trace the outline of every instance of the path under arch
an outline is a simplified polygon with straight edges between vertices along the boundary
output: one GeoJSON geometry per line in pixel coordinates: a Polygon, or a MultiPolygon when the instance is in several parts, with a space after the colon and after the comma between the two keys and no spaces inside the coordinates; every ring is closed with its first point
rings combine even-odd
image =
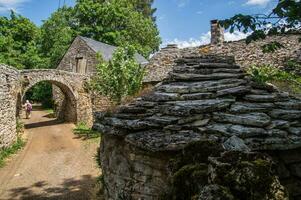
{"type": "Polygon", "coordinates": [[[92,199],[95,194],[94,185],[99,174],[99,170],[94,158],[99,142],[97,141],[84,141],[76,137],[72,132],[74,125],[69,123],[60,123],[52,118],[47,118],[47,112],[40,110],[33,111],[32,119],[24,121],[27,127],[25,133],[29,139],[25,148],[11,159],[4,168],[0,168],[0,200],[16,200],[20,199],[41,200],[87,200],[92,199]]]}

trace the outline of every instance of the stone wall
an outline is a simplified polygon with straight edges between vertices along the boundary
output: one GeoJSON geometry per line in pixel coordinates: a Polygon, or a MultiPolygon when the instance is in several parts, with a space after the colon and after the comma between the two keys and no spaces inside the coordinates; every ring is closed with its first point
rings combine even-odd
{"type": "Polygon", "coordinates": [[[90,93],[84,87],[89,77],[70,72],[55,70],[25,70],[19,71],[13,68],[4,65],[0,65],[0,106],[1,104],[0,113],[0,148],[7,147],[16,139],[16,122],[21,110],[22,103],[22,99],[28,89],[32,87],[36,84],[43,81],[47,81],[55,85],[60,88],[64,95],[66,100],[61,115],[64,120],[72,122],[86,122],[87,126],[92,126],[93,119],[92,112],[92,105],[90,93]]]}
{"type": "Polygon", "coordinates": [[[168,157],[163,154],[152,154],[145,151],[142,151],[132,146],[120,139],[108,136],[103,136],[101,142],[101,149],[100,154],[105,185],[106,189],[105,191],[107,198],[112,200],[119,199],[151,199],[155,200],[160,198],[158,191],[160,191],[168,188],[166,183],[168,182],[167,169],[168,157]]]}
{"type": "Polygon", "coordinates": [[[282,67],[288,59],[296,59],[301,61],[301,43],[297,41],[300,37],[300,35],[296,34],[280,36],[272,36],[268,37],[264,40],[255,41],[247,45],[244,40],[230,42],[226,42],[215,44],[203,45],[199,47],[181,49],[171,48],[164,48],[158,53],[154,55],[150,62],[146,67],[148,73],[145,78],[145,82],[153,82],[158,83],[169,75],[167,74],[172,71],[172,66],[175,66],[175,61],[179,56],[192,53],[199,55],[210,55],[210,54],[226,56],[234,56],[237,63],[244,68],[246,68],[252,65],[260,65],[269,64],[278,67],[282,67]],[[285,47],[273,53],[263,53],[261,48],[261,46],[272,41],[277,41],[281,43],[285,47]]]}
{"type": "Polygon", "coordinates": [[[89,76],[71,72],[66,71],[56,70],[41,69],[39,70],[22,70],[20,73],[22,79],[23,85],[23,90],[24,94],[30,88],[36,84],[42,81],[47,81],[58,87],[63,94],[64,98],[62,109],[58,110],[63,113],[57,115],[62,116],[65,121],[72,122],[85,122],[89,126],[91,126],[93,121],[91,96],[89,92],[85,87],[85,83],[89,80],[89,76]]]}
{"type": "MultiPolygon", "coordinates": [[[[289,177],[288,182],[281,178],[281,183],[273,170],[273,163],[269,157],[262,154],[268,152],[274,158],[274,162],[278,161],[277,156],[289,155],[291,150],[296,150],[301,147],[301,100],[282,92],[270,85],[260,85],[249,79],[238,65],[234,63],[234,58],[222,56],[201,56],[197,53],[183,55],[177,62],[169,76],[150,93],[127,105],[122,106],[113,113],[96,115],[96,121],[93,128],[102,132],[105,139],[102,143],[103,147],[101,153],[102,166],[107,199],[113,199],[117,191],[125,191],[123,195],[136,199],[156,199],[163,195],[170,196],[178,195],[177,190],[191,196],[201,193],[208,193],[216,184],[219,189],[223,188],[236,199],[287,199],[286,189],[281,184],[289,190],[291,199],[299,199],[299,190],[292,193],[294,187],[290,186],[291,182],[298,185],[297,176],[289,177]],[[148,177],[142,181],[136,178],[136,169],[128,166],[134,166],[141,160],[151,163],[159,163],[159,168],[152,167],[157,170],[150,176],[145,172],[138,170],[140,177],[148,177]],[[256,190],[260,183],[267,187],[256,190]],[[232,151],[242,152],[241,155],[231,154],[232,151]],[[127,171],[122,171],[119,166],[126,166],[127,171]],[[156,173],[161,174],[162,179],[157,179],[156,173]],[[244,189],[244,185],[248,185],[248,190],[244,189]],[[157,196],[150,195],[149,191],[157,196]],[[119,154],[119,159],[114,159],[119,154]],[[135,189],[138,184],[139,190],[135,189]]],[[[299,166],[285,165],[292,175],[297,173],[292,170],[299,171],[299,166]]]]}
{"type": "Polygon", "coordinates": [[[60,63],[57,68],[58,70],[62,70],[72,72],[76,72],[76,58],[84,57],[87,61],[86,70],[86,74],[93,74],[94,71],[95,73],[95,67],[97,63],[97,60],[95,52],[81,39],[77,36],[62,59],[60,63]]]}
{"type": "Polygon", "coordinates": [[[10,67],[4,65],[0,65],[0,106],[1,104],[0,111],[0,148],[7,147],[13,143],[16,138],[16,122],[18,93],[20,92],[20,88],[19,73],[18,71],[10,67]]]}
{"type": "Polygon", "coordinates": [[[295,35],[291,34],[293,35],[273,36],[268,37],[264,40],[256,41],[251,43],[247,45],[244,40],[237,41],[231,42],[225,42],[221,45],[207,45],[201,46],[193,51],[199,51],[200,54],[212,54],[228,56],[234,56],[236,63],[245,68],[255,64],[256,65],[262,65],[266,64],[271,65],[278,67],[282,67],[288,59],[299,59],[301,55],[300,53],[301,45],[299,41],[300,35],[295,35]],[[261,46],[274,41],[280,42],[284,47],[279,49],[272,53],[263,53],[261,46]]]}

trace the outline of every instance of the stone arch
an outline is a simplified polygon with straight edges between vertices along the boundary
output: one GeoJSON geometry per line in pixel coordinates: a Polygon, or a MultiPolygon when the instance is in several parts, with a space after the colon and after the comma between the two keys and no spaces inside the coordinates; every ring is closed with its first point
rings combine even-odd
{"type": "Polygon", "coordinates": [[[58,119],[61,119],[67,122],[72,122],[76,123],[77,121],[77,100],[76,96],[77,96],[72,89],[72,88],[65,84],[61,82],[54,80],[43,80],[39,81],[35,81],[29,85],[23,90],[22,95],[22,100],[23,104],[25,100],[25,95],[27,91],[39,83],[44,82],[48,82],[57,87],[61,90],[64,95],[65,98],[64,99],[63,105],[60,110],[57,110],[56,115],[58,119]]]}
{"type": "Polygon", "coordinates": [[[87,77],[76,73],[57,70],[51,70],[42,69],[38,70],[24,70],[20,72],[21,78],[20,78],[22,85],[22,98],[24,98],[25,93],[31,88],[38,83],[43,81],[49,82],[60,89],[65,96],[63,104],[56,114],[59,118],[63,119],[68,122],[72,122],[76,123],[81,122],[85,122],[88,126],[92,125],[93,118],[92,113],[92,107],[91,98],[89,93],[84,87],[87,77]]]}

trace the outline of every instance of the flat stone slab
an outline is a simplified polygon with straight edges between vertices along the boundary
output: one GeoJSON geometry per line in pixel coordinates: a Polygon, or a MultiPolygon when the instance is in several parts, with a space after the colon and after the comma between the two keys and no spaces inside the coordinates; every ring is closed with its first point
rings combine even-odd
{"type": "Polygon", "coordinates": [[[164,111],[162,112],[168,115],[172,115],[191,114],[196,114],[200,113],[211,112],[223,109],[229,107],[230,105],[234,100],[232,99],[211,99],[207,100],[203,100],[187,101],[165,102],[170,105],[166,105],[164,111]]]}
{"type": "Polygon", "coordinates": [[[264,127],[270,124],[271,123],[271,119],[270,118],[267,114],[263,113],[257,113],[239,114],[235,115],[226,113],[219,113],[215,112],[212,118],[218,122],[223,122],[235,124],[245,125],[249,126],[264,127]]]}
{"type": "Polygon", "coordinates": [[[279,96],[281,95],[275,94],[271,94],[261,95],[257,95],[253,94],[255,95],[246,95],[244,98],[245,100],[253,102],[274,102],[283,100],[283,97],[279,96]]]}
{"type": "Polygon", "coordinates": [[[244,94],[249,92],[251,88],[247,86],[237,86],[239,87],[229,88],[217,91],[217,96],[233,95],[239,95],[244,94]]]}
{"type": "Polygon", "coordinates": [[[188,81],[199,80],[215,80],[233,78],[243,78],[244,76],[244,74],[242,73],[214,73],[206,75],[201,74],[187,73],[170,73],[170,78],[174,80],[179,80],[183,81],[184,80],[188,81]]]}
{"type": "Polygon", "coordinates": [[[125,141],[137,147],[143,148],[153,152],[164,151],[173,151],[182,149],[188,144],[196,141],[205,140],[205,137],[204,137],[199,134],[192,131],[179,131],[176,133],[168,133],[156,130],[149,130],[151,131],[140,132],[132,134],[130,134],[125,137],[125,141]]]}
{"type": "Polygon", "coordinates": [[[297,110],[287,110],[279,109],[275,109],[273,110],[268,114],[272,117],[276,119],[291,120],[300,119],[301,117],[301,111],[297,110]]]}
{"type": "Polygon", "coordinates": [[[267,131],[265,129],[261,128],[252,127],[248,127],[240,125],[232,125],[234,126],[229,126],[231,127],[227,130],[234,135],[239,136],[237,137],[244,138],[257,137],[257,136],[261,137],[265,135],[267,135],[267,131]]]}
{"type": "Polygon", "coordinates": [[[258,103],[240,102],[235,102],[235,103],[231,105],[230,112],[237,113],[257,112],[261,112],[268,111],[275,107],[276,106],[272,103],[258,103]]]}

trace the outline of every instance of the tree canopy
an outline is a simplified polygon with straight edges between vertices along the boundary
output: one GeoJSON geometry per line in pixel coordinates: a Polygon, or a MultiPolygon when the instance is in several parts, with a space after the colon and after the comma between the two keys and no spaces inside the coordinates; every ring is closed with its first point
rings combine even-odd
{"type": "MultiPolygon", "coordinates": [[[[246,42],[249,43],[255,40],[264,39],[267,35],[284,34],[292,33],[300,31],[301,25],[301,1],[297,0],[279,0],[277,4],[273,10],[268,14],[262,14],[248,15],[238,14],[228,19],[222,20],[221,23],[226,29],[230,29],[230,33],[237,29],[245,33],[250,32],[252,33],[247,37],[246,42]]],[[[263,48],[270,50],[276,49],[281,47],[281,44],[276,41],[267,46],[263,48]]]]}
{"type": "Polygon", "coordinates": [[[0,63],[4,63],[15,67],[19,69],[30,68],[39,68],[44,67],[44,63],[39,50],[40,31],[38,27],[28,19],[19,15],[12,11],[10,17],[5,17],[1,16],[0,19],[0,63]]]}
{"type": "Polygon", "coordinates": [[[78,33],[84,36],[113,45],[120,46],[125,46],[132,45],[138,52],[146,57],[158,49],[161,41],[160,39],[158,30],[154,22],[151,17],[147,17],[141,12],[137,11],[136,7],[140,4],[134,5],[135,0],[112,0],[108,1],[82,0],[77,0],[77,3],[74,8],[75,15],[76,21],[77,19],[76,29],[78,33]]]}

